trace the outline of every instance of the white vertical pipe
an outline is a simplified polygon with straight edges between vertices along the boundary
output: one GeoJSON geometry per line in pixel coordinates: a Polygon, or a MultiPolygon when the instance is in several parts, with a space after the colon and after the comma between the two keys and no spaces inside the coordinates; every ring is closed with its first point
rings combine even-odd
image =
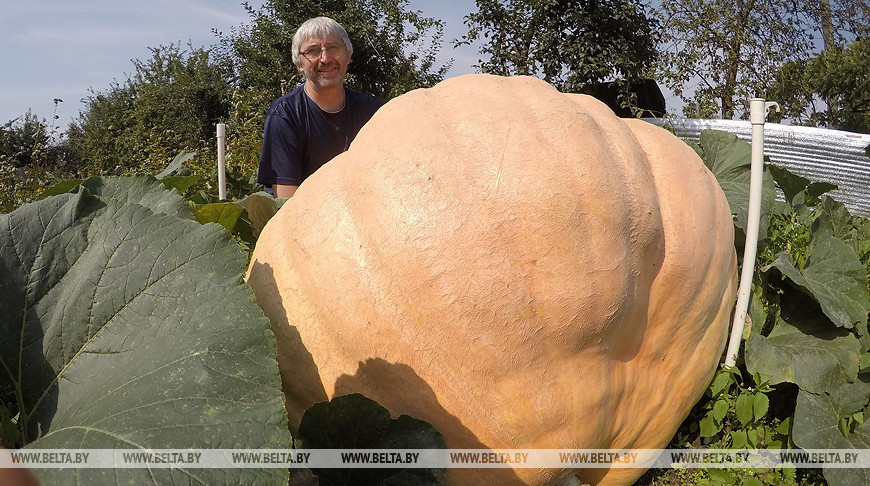
{"type": "Polygon", "coordinates": [[[219,200],[226,200],[226,164],[225,160],[226,146],[226,124],[222,123],[217,123],[217,144],[218,166],[218,174],[219,196],[219,200]]]}
{"type": "Polygon", "coordinates": [[[725,367],[734,367],[738,355],[751,295],[751,289],[755,265],[761,208],[764,147],[764,126],[769,109],[773,107],[779,108],[778,104],[772,102],[766,103],[764,99],[755,98],[750,100],[750,121],[752,125],[750,191],[744,255],[737,300],[730,338],[726,354],[725,367]]]}

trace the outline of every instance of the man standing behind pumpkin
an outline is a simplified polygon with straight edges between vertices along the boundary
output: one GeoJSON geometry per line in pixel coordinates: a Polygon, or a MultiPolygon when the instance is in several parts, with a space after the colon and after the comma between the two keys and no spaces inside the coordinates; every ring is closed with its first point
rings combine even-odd
{"type": "Polygon", "coordinates": [[[300,25],[292,40],[292,60],[304,77],[304,84],[273,102],[266,114],[258,182],[271,187],[276,197],[291,197],[302,182],[333,157],[346,150],[361,128],[384,102],[375,96],[344,87],[344,79],[353,50],[348,34],[338,22],[326,17],[316,17],[300,25]]]}

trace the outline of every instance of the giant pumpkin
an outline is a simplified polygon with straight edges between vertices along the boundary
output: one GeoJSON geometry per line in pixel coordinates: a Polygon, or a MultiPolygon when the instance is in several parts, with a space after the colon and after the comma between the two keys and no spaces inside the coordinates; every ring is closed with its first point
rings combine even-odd
{"type": "MultiPolygon", "coordinates": [[[[350,149],[312,175],[264,228],[254,252],[247,279],[274,329],[291,427],[298,427],[302,412],[315,402],[356,391],[378,401],[394,414],[409,414],[435,425],[451,449],[588,449],[664,447],[710,381],[722,352],[736,289],[736,259],[730,209],[717,182],[692,149],[666,131],[640,120],[620,119],[594,98],[561,92],[535,78],[464,75],[389,101],[360,132],[350,149]]],[[[636,469],[450,469],[450,484],[554,484],[572,473],[591,484],[629,484],[644,471],[636,469]]]]}

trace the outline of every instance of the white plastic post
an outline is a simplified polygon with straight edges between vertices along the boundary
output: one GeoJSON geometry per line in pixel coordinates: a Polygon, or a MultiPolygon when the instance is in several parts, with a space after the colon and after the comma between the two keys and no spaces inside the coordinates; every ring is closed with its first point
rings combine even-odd
{"type": "Polygon", "coordinates": [[[764,148],[764,126],[768,112],[773,107],[779,110],[779,105],[774,102],[767,102],[763,99],[754,98],[750,100],[750,121],[752,125],[750,189],[747,226],[743,262],[738,291],[738,295],[724,367],[731,367],[735,365],[743,335],[745,322],[751,295],[751,288],[755,265],[760,218],[764,148]]]}
{"type": "Polygon", "coordinates": [[[218,166],[218,174],[219,196],[219,200],[226,200],[226,164],[225,160],[226,144],[226,124],[220,122],[217,126],[217,144],[218,166]]]}

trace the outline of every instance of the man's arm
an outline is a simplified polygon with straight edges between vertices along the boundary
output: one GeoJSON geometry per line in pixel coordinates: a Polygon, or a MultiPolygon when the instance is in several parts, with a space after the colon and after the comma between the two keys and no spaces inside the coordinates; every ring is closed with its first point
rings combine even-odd
{"type": "Polygon", "coordinates": [[[295,193],[298,187],[294,185],[288,185],[274,184],[273,187],[274,194],[276,198],[292,197],[295,193]]]}
{"type": "Polygon", "coordinates": [[[298,96],[294,96],[295,92],[278,99],[270,107],[265,118],[263,140],[257,182],[266,186],[270,186],[275,197],[291,197],[303,178],[302,150],[305,145],[304,141],[300,140],[296,125],[298,106],[298,96]]]}

